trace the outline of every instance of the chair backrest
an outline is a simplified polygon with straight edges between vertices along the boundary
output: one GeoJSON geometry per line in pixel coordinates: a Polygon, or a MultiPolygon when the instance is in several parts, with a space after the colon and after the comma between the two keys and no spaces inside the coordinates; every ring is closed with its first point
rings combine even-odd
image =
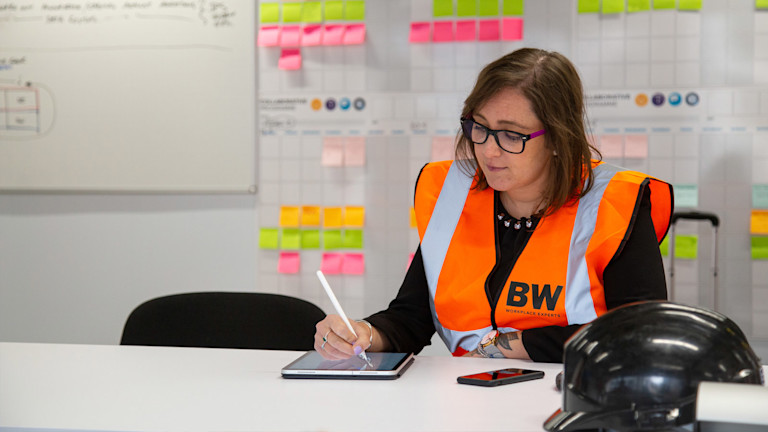
{"type": "Polygon", "coordinates": [[[314,345],[315,324],[326,316],[318,306],[304,300],[279,294],[234,292],[200,292],[170,295],[149,300],[133,310],[126,321],[121,340],[121,345],[137,345],[290,350],[312,350],[314,345]]]}

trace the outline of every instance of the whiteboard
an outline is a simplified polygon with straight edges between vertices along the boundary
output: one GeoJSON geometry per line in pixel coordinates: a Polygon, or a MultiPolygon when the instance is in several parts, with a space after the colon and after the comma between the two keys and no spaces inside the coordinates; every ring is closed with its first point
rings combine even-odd
{"type": "Polygon", "coordinates": [[[3,2],[0,6],[0,191],[254,192],[256,183],[254,9],[253,3],[233,0],[157,1],[84,1],[46,2],[30,1],[3,2]]]}

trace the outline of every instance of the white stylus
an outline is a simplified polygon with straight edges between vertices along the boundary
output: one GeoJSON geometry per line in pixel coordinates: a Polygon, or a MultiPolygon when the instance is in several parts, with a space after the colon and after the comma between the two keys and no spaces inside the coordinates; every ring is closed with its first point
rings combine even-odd
{"type": "MultiPolygon", "coordinates": [[[[331,288],[324,275],[320,269],[316,273],[320,281],[331,301],[336,311],[340,316],[354,336],[357,337],[357,335],[352,326],[348,318],[342,308],[331,288]]],[[[363,350],[358,356],[366,362],[369,366],[373,366],[372,365],[371,361],[363,350]]]]}

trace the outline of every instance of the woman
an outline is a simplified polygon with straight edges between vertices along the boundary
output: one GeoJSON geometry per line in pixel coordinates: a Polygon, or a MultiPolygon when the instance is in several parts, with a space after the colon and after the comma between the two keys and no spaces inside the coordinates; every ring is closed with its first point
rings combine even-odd
{"type": "Polygon", "coordinates": [[[558,53],[534,49],[520,49],[485,66],[464,105],[456,151],[456,160],[426,164],[416,182],[415,209],[421,242],[399,292],[387,309],[355,323],[356,339],[337,315],[330,315],[316,325],[315,349],[328,359],[346,358],[363,350],[378,351],[419,352],[437,331],[453,355],[518,358],[560,363],[566,339],[582,325],[620,305],[642,299],[666,299],[666,284],[659,246],[668,229],[672,208],[672,186],[640,173],[629,171],[590,159],[597,153],[586,137],[583,92],[579,76],[571,62],[558,53]]]}

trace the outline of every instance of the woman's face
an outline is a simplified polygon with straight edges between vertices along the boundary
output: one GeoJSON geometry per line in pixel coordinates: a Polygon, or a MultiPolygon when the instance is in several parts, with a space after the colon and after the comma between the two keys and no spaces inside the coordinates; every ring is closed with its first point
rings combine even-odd
{"type": "MultiPolygon", "coordinates": [[[[549,173],[549,162],[553,154],[546,141],[547,135],[546,134],[527,140],[523,153],[516,154],[509,153],[499,148],[494,137],[489,135],[488,140],[482,144],[474,144],[475,156],[491,188],[508,194],[510,199],[528,201],[537,200],[542,197],[549,173]]],[[[527,135],[545,128],[542,123],[533,112],[529,101],[517,88],[506,88],[499,91],[477,110],[472,114],[475,121],[490,129],[499,130],[508,130],[527,135]]]]}

